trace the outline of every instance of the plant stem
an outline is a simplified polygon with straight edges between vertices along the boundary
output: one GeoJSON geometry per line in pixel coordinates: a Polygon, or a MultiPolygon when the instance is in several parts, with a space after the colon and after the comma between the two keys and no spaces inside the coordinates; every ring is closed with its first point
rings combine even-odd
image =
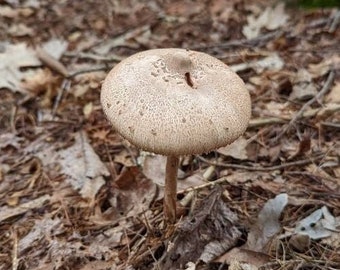
{"type": "Polygon", "coordinates": [[[177,175],[179,163],[179,157],[173,156],[167,156],[166,171],[165,181],[164,200],[163,208],[165,221],[168,224],[174,224],[176,221],[176,210],[177,182],[177,175]]]}

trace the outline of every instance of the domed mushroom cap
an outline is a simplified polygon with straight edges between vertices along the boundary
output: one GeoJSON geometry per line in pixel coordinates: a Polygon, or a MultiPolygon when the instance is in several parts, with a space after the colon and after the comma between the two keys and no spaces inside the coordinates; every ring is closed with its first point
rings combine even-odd
{"type": "Polygon", "coordinates": [[[101,94],[101,101],[105,114],[119,133],[133,144],[144,150],[164,155],[180,155],[204,153],[229,144],[238,138],[246,130],[251,112],[250,96],[242,80],[227,65],[215,58],[204,53],[189,50],[172,48],[170,49],[154,49],[135,54],[120,62],[110,71],[103,84],[101,94]]]}

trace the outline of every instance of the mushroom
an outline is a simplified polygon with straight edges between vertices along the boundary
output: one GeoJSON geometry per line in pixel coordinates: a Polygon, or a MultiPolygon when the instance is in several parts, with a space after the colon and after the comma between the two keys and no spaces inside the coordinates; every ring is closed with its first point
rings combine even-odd
{"type": "Polygon", "coordinates": [[[109,73],[103,83],[101,93],[101,101],[104,112],[116,131],[137,147],[146,151],[167,156],[164,199],[164,211],[165,221],[169,224],[176,222],[176,205],[177,173],[180,155],[185,155],[206,153],[223,146],[230,144],[245,132],[251,113],[250,96],[241,78],[221,61],[205,53],[189,50],[175,48],[147,50],[133,55],[120,62],[109,73]]]}

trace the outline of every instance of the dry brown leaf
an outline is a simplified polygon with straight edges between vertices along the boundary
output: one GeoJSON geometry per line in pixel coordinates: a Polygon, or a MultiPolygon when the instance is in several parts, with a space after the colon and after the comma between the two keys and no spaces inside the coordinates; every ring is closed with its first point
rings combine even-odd
{"type": "Polygon", "coordinates": [[[257,74],[261,74],[264,70],[278,71],[282,69],[284,65],[284,61],[283,60],[277,53],[273,53],[273,54],[259,60],[254,61],[246,63],[236,64],[238,65],[232,65],[231,68],[234,72],[239,72],[248,69],[253,69],[255,70],[257,74]]]}
{"type": "Polygon", "coordinates": [[[26,236],[19,240],[18,249],[19,254],[20,254],[24,253],[26,249],[30,248],[35,245],[38,244],[33,242],[38,242],[42,240],[44,238],[51,238],[54,236],[62,233],[65,232],[65,228],[63,228],[63,226],[62,221],[58,218],[50,219],[52,218],[45,218],[41,220],[36,220],[34,225],[26,236]]]}
{"type": "Polygon", "coordinates": [[[93,200],[99,190],[105,182],[102,176],[108,176],[109,172],[105,165],[102,162],[89,143],[86,135],[83,131],[75,135],[75,143],[71,147],[62,150],[58,152],[58,159],[54,161],[60,162],[61,168],[61,172],[68,176],[67,181],[71,183],[74,188],[79,191],[83,198],[88,198],[93,200]]]}
{"type": "Polygon", "coordinates": [[[212,0],[209,6],[210,13],[211,13],[213,18],[224,23],[227,23],[229,20],[231,15],[232,15],[235,3],[227,0],[212,0]]]}
{"type": "Polygon", "coordinates": [[[331,247],[335,250],[340,247],[340,216],[339,216],[335,218],[335,222],[337,230],[333,232],[332,233],[330,237],[321,240],[321,242],[322,244],[326,244],[327,246],[331,247]]]}
{"type": "Polygon", "coordinates": [[[279,218],[283,210],[288,202],[288,194],[278,194],[275,198],[268,200],[264,206],[259,213],[258,218],[255,224],[251,227],[246,244],[243,246],[247,249],[258,252],[264,252],[271,239],[278,233],[281,228],[279,218]]]}
{"type": "Polygon", "coordinates": [[[325,98],[326,103],[340,103],[340,81],[337,81],[334,86],[333,86],[328,94],[325,98]]]}
{"type": "Polygon", "coordinates": [[[322,76],[329,72],[331,69],[335,70],[340,68],[340,56],[337,54],[334,55],[326,58],[318,64],[311,64],[307,67],[311,75],[312,73],[313,78],[317,78],[322,76]]]}
{"type": "MultiPolygon", "coordinates": [[[[0,149],[3,149],[9,146],[11,146],[17,149],[20,148],[20,143],[24,142],[25,141],[24,138],[17,136],[17,134],[13,133],[3,133],[1,134],[0,135],[0,149]]],[[[0,164],[1,162],[1,156],[0,158],[0,164]]]]}
{"type": "Polygon", "coordinates": [[[282,26],[285,25],[289,17],[284,10],[284,3],[280,2],[274,7],[276,8],[267,7],[259,17],[255,18],[256,17],[252,14],[247,17],[247,25],[244,26],[242,32],[247,39],[255,38],[259,35],[262,28],[266,28],[269,30],[273,30],[277,29],[282,26]]]}
{"type": "Polygon", "coordinates": [[[139,167],[125,167],[122,172],[117,178],[115,182],[115,187],[112,191],[112,196],[109,200],[113,208],[117,211],[124,217],[134,216],[135,217],[149,209],[151,202],[155,200],[156,195],[157,191],[157,186],[150,180],[145,178],[140,172],[139,167]]]}
{"type": "Polygon", "coordinates": [[[197,14],[203,10],[204,8],[203,4],[199,2],[195,3],[190,2],[192,1],[187,1],[183,0],[185,1],[173,1],[168,7],[166,11],[170,16],[178,16],[186,18],[194,15],[197,14]]]}
{"type": "Polygon", "coordinates": [[[66,50],[69,43],[64,40],[58,39],[50,39],[50,40],[42,44],[42,48],[43,50],[54,58],[58,60],[59,60],[66,50]]]}
{"type": "Polygon", "coordinates": [[[49,69],[38,69],[33,72],[28,72],[24,75],[23,80],[20,84],[22,88],[27,90],[37,96],[43,93],[47,94],[43,97],[49,100],[49,102],[44,102],[44,104],[50,104],[57,91],[57,77],[53,75],[49,69]]]}
{"type": "Polygon", "coordinates": [[[20,204],[16,207],[11,207],[5,206],[0,208],[0,222],[1,222],[11,217],[12,217],[25,213],[30,210],[33,209],[42,207],[44,203],[45,203],[50,200],[51,197],[49,195],[45,195],[38,198],[25,203],[20,204]]]}
{"type": "Polygon", "coordinates": [[[11,8],[10,6],[4,5],[0,5],[0,16],[2,16],[8,18],[15,18],[18,14],[19,13],[17,9],[11,8]]]}
{"type": "Polygon", "coordinates": [[[7,45],[4,47],[4,51],[0,52],[0,88],[7,88],[13,91],[19,91],[25,94],[26,92],[20,86],[21,79],[23,79],[25,72],[21,70],[21,68],[28,67],[36,67],[41,65],[41,63],[36,56],[33,50],[30,49],[23,43],[12,45],[7,45]]]}
{"type": "Polygon", "coordinates": [[[293,81],[293,90],[290,95],[290,99],[295,100],[303,100],[301,101],[307,100],[312,98],[317,94],[317,90],[316,87],[312,81],[312,77],[310,73],[305,69],[299,69],[293,81]]]}
{"type": "Polygon", "coordinates": [[[16,37],[33,36],[34,35],[34,31],[33,28],[31,28],[24,24],[19,24],[12,25],[7,31],[11,36],[16,37]]]}
{"type": "Polygon", "coordinates": [[[254,251],[241,248],[234,248],[229,251],[215,260],[217,262],[232,264],[234,260],[240,263],[247,263],[251,265],[256,267],[255,269],[265,264],[270,261],[270,256],[264,253],[254,251]]]}
{"type": "Polygon", "coordinates": [[[235,141],[231,144],[227,146],[217,149],[217,152],[225,156],[229,156],[234,158],[235,159],[244,160],[248,159],[246,148],[248,144],[248,141],[243,137],[241,137],[235,141]]]}
{"type": "Polygon", "coordinates": [[[191,216],[185,218],[178,225],[178,234],[174,235],[173,245],[170,246],[168,251],[164,260],[164,265],[161,269],[174,269],[189,262],[193,262],[202,261],[206,263],[211,261],[235,245],[241,233],[235,225],[238,217],[225,204],[221,197],[223,191],[221,187],[216,187],[207,197],[203,199],[200,205],[196,206],[191,216]],[[175,261],[171,258],[177,258],[175,261]]]}
{"type": "Polygon", "coordinates": [[[126,167],[130,167],[135,166],[135,163],[132,157],[130,152],[124,149],[120,152],[114,155],[114,162],[124,165],[126,167]]]}

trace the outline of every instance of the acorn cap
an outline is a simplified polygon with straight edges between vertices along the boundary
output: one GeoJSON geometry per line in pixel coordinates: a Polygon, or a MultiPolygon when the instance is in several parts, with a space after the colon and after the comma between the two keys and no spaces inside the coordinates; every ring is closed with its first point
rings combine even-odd
{"type": "Polygon", "coordinates": [[[229,67],[219,60],[204,53],[182,49],[171,48],[149,50],[135,54],[122,61],[113,68],[106,78],[102,86],[101,99],[103,110],[117,132],[137,147],[147,151],[159,154],[175,156],[208,152],[231,143],[245,132],[251,113],[251,105],[250,96],[242,80],[229,67]]]}

